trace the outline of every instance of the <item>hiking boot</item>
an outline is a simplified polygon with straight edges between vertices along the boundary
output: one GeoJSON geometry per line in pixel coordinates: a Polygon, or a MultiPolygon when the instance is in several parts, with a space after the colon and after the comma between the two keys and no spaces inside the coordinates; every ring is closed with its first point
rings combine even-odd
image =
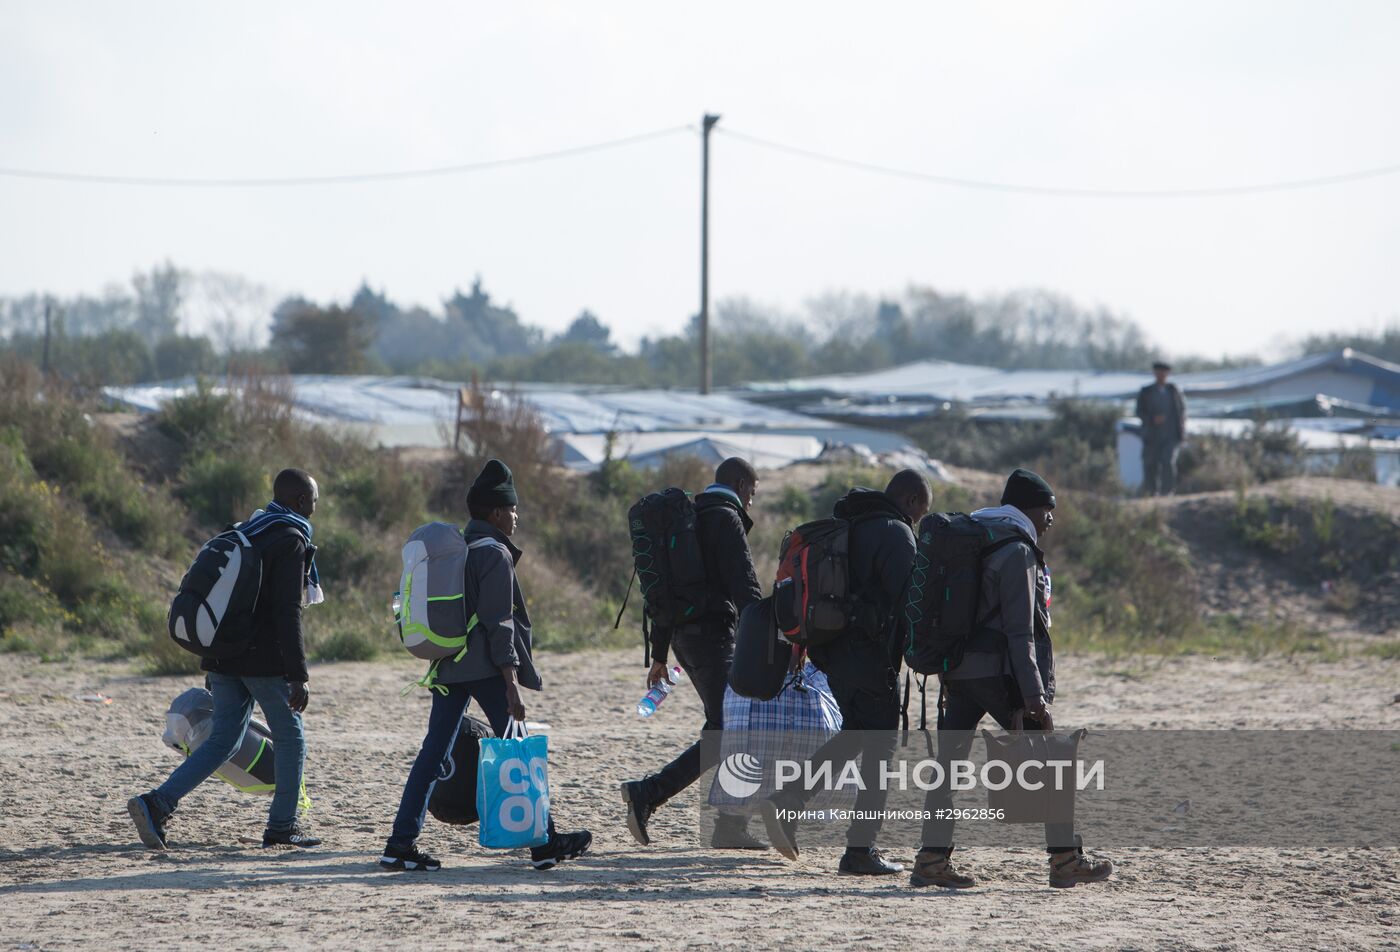
{"type": "Polygon", "coordinates": [[[380,867],[389,870],[418,871],[438,871],[441,867],[441,862],[413,846],[402,847],[387,843],[379,862],[380,867]]]}
{"type": "Polygon", "coordinates": [[[142,794],[128,800],[127,809],[135,825],[142,844],[151,849],[164,851],[168,848],[165,825],[170,815],[161,810],[150,795],[142,794]]]}
{"type": "Polygon", "coordinates": [[[552,868],[565,860],[573,859],[583,855],[591,847],[592,835],[588,830],[565,834],[553,833],[545,844],[531,849],[531,865],[538,870],[546,870],[552,868]]]}
{"type": "Polygon", "coordinates": [[[879,848],[861,849],[848,848],[841,859],[838,868],[838,875],[851,875],[874,876],[893,875],[904,871],[903,865],[885,859],[879,848]]]}
{"type": "Polygon", "coordinates": [[[621,784],[621,795],[627,811],[627,826],[636,841],[642,845],[650,845],[650,838],[646,825],[657,807],[644,797],[642,781],[628,781],[621,784]]]}
{"type": "Polygon", "coordinates": [[[294,824],[290,829],[278,831],[268,829],[264,832],[262,844],[264,848],[275,846],[293,846],[301,848],[311,848],[321,845],[321,839],[307,832],[298,824],[294,824]]]}
{"type": "Polygon", "coordinates": [[[1082,883],[1086,884],[1105,881],[1116,871],[1113,863],[1108,860],[1096,860],[1086,856],[1077,834],[1078,844],[1075,849],[1055,852],[1051,852],[1049,859],[1049,885],[1058,888],[1069,888],[1082,883]]]}
{"type": "Polygon", "coordinates": [[[922,848],[916,856],[914,869],[910,878],[911,885],[918,887],[934,886],[947,889],[962,889],[974,887],[977,883],[974,878],[960,872],[952,866],[950,854],[922,848]]]}
{"type": "Polygon", "coordinates": [[[795,821],[779,816],[779,810],[786,809],[772,799],[765,799],[760,802],[760,812],[769,841],[781,855],[790,860],[797,860],[800,854],[795,835],[795,821]]]}
{"type": "Polygon", "coordinates": [[[711,840],[711,847],[715,849],[734,850],[766,850],[768,845],[748,832],[748,818],[743,816],[722,815],[717,818],[711,840]]]}

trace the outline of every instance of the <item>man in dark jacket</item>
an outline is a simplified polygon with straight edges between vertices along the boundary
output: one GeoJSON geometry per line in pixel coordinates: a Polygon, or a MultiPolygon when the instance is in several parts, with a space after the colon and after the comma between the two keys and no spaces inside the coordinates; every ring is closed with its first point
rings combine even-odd
{"type": "MultiPolygon", "coordinates": [[[[700,738],[660,771],[637,781],[625,781],[621,786],[629,831],[643,846],[651,843],[646,823],[658,807],[694,782],[719,761],[718,733],[723,729],[723,703],[729,668],[733,660],[736,620],[745,607],[762,598],[746,537],[753,524],[748,512],[757,489],[757,473],[747,461],[736,457],[724,460],[716,469],[714,483],[695,497],[696,533],[704,565],[707,595],[705,612],[696,622],[671,630],[658,627],[651,631],[652,664],[647,676],[648,688],[668,676],[668,651],[673,653],[701,698],[706,718],[700,738]]],[[[711,846],[719,848],[763,849],[763,844],[746,833],[746,817],[721,815],[717,821],[711,846]]]]}
{"type": "MultiPolygon", "coordinates": [[[[379,862],[384,869],[436,871],[442,863],[417,847],[432,790],[459,731],[466,707],[474,698],[497,736],[504,736],[510,718],[523,723],[526,715],[520,687],[538,691],[543,686],[532,660],[531,625],[515,569],[522,553],[510,540],[518,526],[518,497],[510,469],[498,459],[488,461],[468,492],[469,521],[463,533],[468,546],[463,595],[478,623],[469,631],[465,654],[436,663],[428,730],[408,776],[391,833],[379,862]]],[[[590,832],[556,833],[551,812],[547,843],[531,849],[532,866],[543,870],[583,854],[591,844],[590,832]]]]}
{"type": "Polygon", "coordinates": [[[1136,413],[1140,421],[1140,433],[1142,441],[1143,495],[1170,495],[1175,491],[1177,458],[1180,447],[1185,438],[1186,409],[1183,396],[1177,386],[1167,381],[1172,367],[1160,361],[1153,364],[1155,382],[1141,389],[1137,398],[1136,413]]]}
{"type": "Polygon", "coordinates": [[[262,558],[262,582],[253,618],[253,632],[247,651],[233,658],[202,661],[213,700],[212,727],[208,738],[155,790],[130,799],[127,808],[146,847],[166,849],[165,825],[181,799],[221,766],[240,747],[255,700],[262,710],[272,738],[276,784],[262,845],[317,846],[321,841],[301,828],[296,819],[302,784],[305,744],[301,715],[309,703],[308,678],[301,624],[303,593],[309,590],[312,601],[321,601],[314,565],[310,518],[314,514],[318,497],[317,482],[303,470],[285,469],[274,480],[274,500],[240,525],[262,558]]]}
{"type": "MultiPolygon", "coordinates": [[[[853,806],[858,815],[882,810],[887,796],[879,781],[879,766],[894,752],[900,709],[897,686],[901,656],[898,611],[912,567],[916,546],[913,528],[928,511],[932,495],[926,479],[914,470],[897,472],[883,492],[860,488],[852,489],[835,504],[833,516],[850,520],[849,563],[851,590],[863,606],[865,621],[834,641],[808,649],[812,662],[828,676],[829,685],[843,716],[842,730],[810,758],[814,773],[829,761],[838,777],[844,765],[860,755],[863,786],[853,806]]],[[[881,824],[878,819],[855,819],[847,831],[847,849],[838,866],[841,874],[888,875],[900,872],[904,866],[886,860],[873,844],[881,824]]],[[[766,828],[774,847],[791,860],[798,857],[794,822],[780,817],[779,810],[799,810],[814,791],[783,791],[760,804],[766,828]]]]}
{"type": "MultiPolygon", "coordinates": [[[[1010,475],[999,507],[976,510],[971,516],[987,529],[992,550],[983,560],[978,614],[979,627],[965,644],[961,662],[944,676],[938,721],[940,761],[947,777],[949,762],[967,759],[977,725],[988,713],[1004,730],[1054,730],[1049,706],[1055,695],[1054,657],[1050,639],[1050,579],[1039,544],[1054,522],[1055,495],[1047,482],[1035,473],[1019,468],[1010,475]]],[[[1072,823],[1047,823],[1045,827],[1052,887],[1102,881],[1113,873],[1112,863],[1085,858],[1072,823]]],[[[929,819],[924,824],[923,841],[911,879],[913,885],[963,889],[975,885],[975,880],[951,866],[953,819],[929,819]]],[[[928,793],[924,808],[933,816],[954,806],[947,786],[939,786],[928,793]]]]}

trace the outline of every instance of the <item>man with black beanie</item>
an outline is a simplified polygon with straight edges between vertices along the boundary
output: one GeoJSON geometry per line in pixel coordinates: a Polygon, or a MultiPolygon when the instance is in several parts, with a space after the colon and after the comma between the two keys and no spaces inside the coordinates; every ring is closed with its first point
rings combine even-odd
{"type": "MultiPolygon", "coordinates": [[[[1055,695],[1055,675],[1050,633],[1051,583],[1039,542],[1054,523],[1055,493],[1043,477],[1022,468],[1010,475],[998,507],[980,509],[971,514],[989,533],[989,551],[983,560],[977,628],[965,644],[961,661],[943,676],[938,719],[939,740],[938,759],[946,771],[951,761],[967,760],[977,724],[989,713],[1004,730],[1054,730],[1049,706],[1055,695]]],[[[1111,862],[1086,858],[1071,823],[1046,823],[1051,886],[1063,887],[1106,880],[1115,870],[1111,862]]],[[[972,877],[959,872],[951,865],[953,819],[929,819],[924,823],[922,848],[917,855],[911,884],[965,889],[976,884],[972,877]]],[[[929,791],[924,808],[932,818],[953,807],[947,785],[929,791]]]]}
{"type": "MultiPolygon", "coordinates": [[[[531,625],[515,568],[523,552],[510,541],[518,526],[518,497],[509,466],[493,458],[487,462],[469,490],[467,500],[470,519],[463,533],[469,550],[465,571],[464,595],[476,625],[469,630],[466,653],[437,663],[428,730],[408,777],[391,834],[379,863],[386,869],[436,871],[441,862],[418,849],[416,842],[421,832],[429,800],[441,766],[453,746],[468,703],[475,698],[497,736],[503,736],[510,718],[523,723],[526,715],[519,688],[539,691],[543,686],[532,660],[531,625]]],[[[532,866],[543,870],[583,854],[591,844],[590,832],[556,833],[551,810],[548,842],[531,850],[532,866]]]]}

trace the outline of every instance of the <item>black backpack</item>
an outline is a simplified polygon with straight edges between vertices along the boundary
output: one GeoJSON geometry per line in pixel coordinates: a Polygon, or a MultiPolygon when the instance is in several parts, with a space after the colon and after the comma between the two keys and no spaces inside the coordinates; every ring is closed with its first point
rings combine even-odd
{"type": "Polygon", "coordinates": [[[916,550],[904,608],[904,621],[908,632],[904,659],[911,670],[921,675],[942,674],[960,664],[965,644],[977,629],[983,564],[986,557],[1008,544],[1029,541],[1018,535],[996,539],[989,528],[963,513],[931,513],[919,525],[916,550]]]}
{"type": "Polygon", "coordinates": [[[645,605],[645,615],[651,624],[671,628],[698,620],[706,609],[707,597],[705,569],[696,529],[696,509],[689,495],[680,488],[671,488],[645,496],[630,508],[628,514],[635,573],[645,605]]]}
{"type": "Polygon", "coordinates": [[[478,821],[477,788],[481,738],[495,736],[489,724],[464,714],[463,720],[452,747],[439,769],[427,809],[438,822],[455,825],[467,825],[478,821]]]}
{"type": "Polygon", "coordinates": [[[261,551],[245,534],[231,526],[203,545],[183,579],[169,609],[167,623],[170,636],[180,646],[203,658],[226,659],[246,652],[253,633],[253,614],[257,604],[262,574],[261,551]]]}

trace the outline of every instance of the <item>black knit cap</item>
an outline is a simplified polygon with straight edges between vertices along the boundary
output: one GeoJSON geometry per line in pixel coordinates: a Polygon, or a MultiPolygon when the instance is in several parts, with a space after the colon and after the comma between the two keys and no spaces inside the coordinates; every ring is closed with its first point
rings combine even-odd
{"type": "Polygon", "coordinates": [[[1168,363],[1159,360],[1153,363],[1152,368],[1155,371],[1161,370],[1162,371],[1171,371],[1172,367],[1168,363]]]}
{"type": "Polygon", "coordinates": [[[511,471],[507,465],[496,459],[492,459],[487,462],[469,490],[467,500],[469,506],[481,509],[515,506],[519,503],[511,471]]]}
{"type": "Polygon", "coordinates": [[[1056,500],[1053,491],[1047,481],[1035,473],[1028,470],[1018,468],[1009,476],[1001,501],[1001,505],[1012,505],[1024,510],[1041,507],[1055,508],[1056,500]]]}

